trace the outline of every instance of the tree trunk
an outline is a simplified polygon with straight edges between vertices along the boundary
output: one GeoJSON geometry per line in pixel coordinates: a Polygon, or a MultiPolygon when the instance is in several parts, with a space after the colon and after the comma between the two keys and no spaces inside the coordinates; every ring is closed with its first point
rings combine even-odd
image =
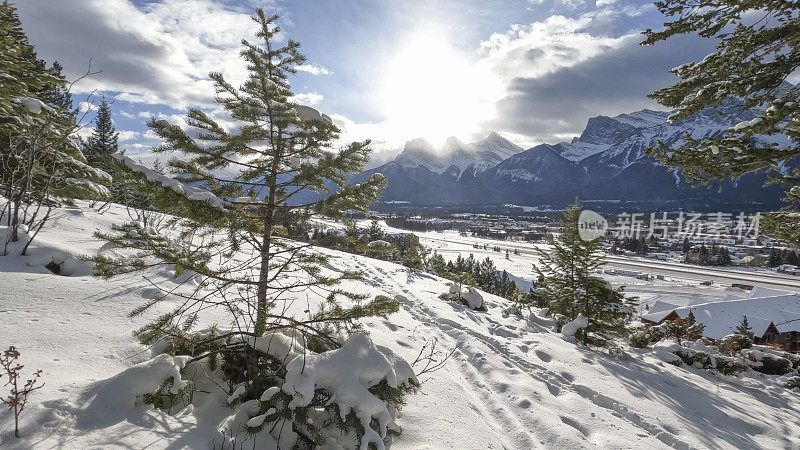
{"type": "MultiPolygon", "coordinates": [[[[274,219],[275,199],[275,190],[271,187],[264,219],[263,242],[261,248],[261,261],[259,278],[257,296],[257,312],[254,330],[257,335],[263,334],[266,330],[267,302],[267,287],[269,272],[271,240],[272,228],[274,219]]],[[[274,186],[274,180],[271,184],[274,186]]]]}

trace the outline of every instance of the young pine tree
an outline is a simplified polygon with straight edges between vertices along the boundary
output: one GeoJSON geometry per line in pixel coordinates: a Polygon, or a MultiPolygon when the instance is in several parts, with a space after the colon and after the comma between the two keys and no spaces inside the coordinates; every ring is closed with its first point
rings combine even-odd
{"type": "Polygon", "coordinates": [[[662,0],[654,3],[663,15],[674,19],[657,31],[647,30],[642,45],[650,45],[683,34],[694,34],[717,41],[716,51],[697,62],[689,62],[671,70],[681,80],[650,95],[664,106],[676,109],[669,120],[679,120],[690,116],[707,107],[714,107],[733,100],[741,103],[742,108],[755,108],[756,118],[733,127],[725,133],[696,139],[689,136],[681,149],[675,151],[664,144],[648,151],[666,165],[681,168],[688,179],[700,184],[728,178],[734,179],[749,173],[763,171],[772,172],[771,181],[787,186],[786,201],[790,204],[783,210],[772,214],[762,223],[777,239],[800,244],[800,217],[797,213],[797,204],[800,200],[800,171],[778,171],[773,169],[800,156],[800,86],[787,85],[784,81],[800,67],[800,27],[798,23],[800,4],[794,1],[766,0],[662,0]],[[784,135],[790,139],[753,139],[759,136],[778,136],[784,135]]]}
{"type": "Polygon", "coordinates": [[[370,241],[374,241],[383,239],[384,235],[383,230],[378,221],[378,220],[373,218],[368,229],[367,233],[370,241]]]}
{"type": "Polygon", "coordinates": [[[631,316],[630,300],[626,299],[621,287],[615,290],[607,286],[606,282],[596,277],[591,273],[605,264],[605,259],[599,251],[599,239],[588,241],[581,238],[578,227],[580,211],[577,203],[568,209],[561,220],[557,237],[549,235],[547,241],[551,248],[547,249],[537,249],[539,264],[533,267],[542,280],[537,294],[546,299],[551,312],[563,315],[565,320],[570,321],[582,313],[589,321],[589,326],[581,332],[585,344],[588,340],[588,332],[620,332],[624,330],[625,322],[631,316]]]}
{"type": "MultiPolygon", "coordinates": [[[[314,110],[294,104],[288,78],[304,60],[295,41],[278,44],[276,18],[257,11],[259,45],[244,41],[241,55],[247,64],[247,80],[237,89],[219,73],[212,73],[218,102],[237,124],[229,130],[200,109],[188,111],[189,130],[154,118],[148,124],[165,142],[158,150],[179,154],[168,165],[183,181],[206,189],[219,198],[236,199],[223,208],[189,209],[180,221],[182,233],[165,236],[134,223],[115,228],[115,233],[99,235],[114,245],[136,251],[126,258],[95,257],[96,273],[107,276],[141,270],[152,264],[174,268],[178,274],[191,273],[201,287],[188,293],[172,292],[184,299],[171,311],[137,332],[140,341],[150,344],[165,340],[173,351],[188,352],[197,359],[222,355],[228,381],[246,386],[241,401],[260,398],[268,387],[280,387],[291,362],[276,358],[267,348],[280,335],[289,336],[309,354],[340,349],[350,333],[361,329],[357,320],[370,316],[385,316],[398,310],[398,302],[381,295],[369,300],[367,293],[349,293],[337,285],[343,280],[361,279],[360,273],[324,270],[327,259],[310,245],[287,239],[286,224],[305,222],[313,213],[341,219],[345,210],[365,210],[378,196],[386,181],[379,173],[358,185],[348,185],[347,174],[360,172],[369,157],[369,142],[356,142],[334,152],[330,148],[339,131],[329,119],[314,110]],[[199,336],[190,334],[203,310],[217,307],[230,314],[230,330],[199,336]],[[306,307],[309,293],[325,299],[320,308],[306,307]]],[[[291,418],[294,432],[308,445],[319,441],[323,427],[353,432],[361,438],[375,433],[369,420],[355,418],[355,410],[346,415],[329,392],[318,390],[311,403],[294,407],[279,394],[275,403],[263,403],[263,409],[278,408],[273,420],[291,418]]],[[[405,387],[388,383],[371,392],[387,405],[400,404],[405,387]]],[[[160,296],[133,312],[139,315],[168,297],[160,296]]]]}
{"type": "Polygon", "coordinates": [[[118,142],[118,133],[116,130],[111,117],[111,107],[104,95],[100,101],[94,122],[95,126],[91,136],[87,140],[83,148],[83,152],[89,164],[95,167],[108,167],[111,163],[110,159],[111,155],[119,151],[118,142]]]}
{"type": "Polygon", "coordinates": [[[741,323],[737,326],[736,330],[736,334],[741,335],[747,338],[752,342],[754,339],[754,334],[752,328],[749,324],[746,316],[743,316],[741,323]]]}

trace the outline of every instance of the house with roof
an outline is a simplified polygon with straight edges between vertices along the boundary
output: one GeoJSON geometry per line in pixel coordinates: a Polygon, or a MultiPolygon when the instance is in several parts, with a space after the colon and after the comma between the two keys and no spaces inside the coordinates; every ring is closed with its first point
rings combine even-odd
{"type": "Polygon", "coordinates": [[[711,301],[700,301],[689,305],[672,308],[668,302],[656,302],[647,314],[641,316],[643,322],[656,325],[679,318],[693,316],[696,321],[705,325],[704,336],[711,339],[720,339],[735,332],[736,327],[741,323],[743,317],[746,317],[758,344],[778,344],[786,351],[797,352],[800,348],[800,295],[778,290],[757,287],[745,298],[730,295],[711,301]]]}

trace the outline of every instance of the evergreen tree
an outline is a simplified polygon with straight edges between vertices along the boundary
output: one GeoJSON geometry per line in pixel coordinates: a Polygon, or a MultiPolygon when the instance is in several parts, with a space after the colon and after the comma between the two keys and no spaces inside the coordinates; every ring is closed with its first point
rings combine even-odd
{"type": "Polygon", "coordinates": [[[70,109],[71,103],[66,87],[68,82],[60,75],[60,66],[54,64],[49,70],[43,61],[39,59],[23,30],[14,5],[4,1],[0,6],[0,77],[3,81],[0,86],[0,184],[5,202],[0,216],[12,230],[1,253],[7,253],[9,243],[20,240],[20,224],[28,228],[27,242],[20,251],[24,254],[33,238],[46,223],[53,206],[73,198],[106,198],[109,193],[107,187],[111,182],[109,175],[88,166],[76,142],[77,120],[70,109]]]}
{"type": "Polygon", "coordinates": [[[679,120],[690,116],[705,108],[735,102],[744,109],[753,108],[756,118],[739,124],[722,134],[697,139],[685,135],[685,144],[677,151],[662,143],[650,153],[667,165],[681,168],[688,179],[698,184],[708,184],[716,180],[739,177],[752,172],[771,171],[772,182],[783,183],[787,188],[786,201],[790,204],[781,211],[769,215],[761,224],[779,240],[800,244],[800,214],[796,214],[800,195],[800,170],[788,173],[771,170],[800,155],[800,86],[786,86],[784,81],[800,67],[800,27],[797,19],[800,9],[798,2],[775,0],[660,0],[655,5],[666,17],[675,18],[658,31],[646,30],[645,46],[683,34],[694,34],[719,41],[715,51],[698,62],[688,62],[671,71],[681,79],[675,84],[650,95],[662,105],[676,109],[669,120],[679,120]],[[789,140],[755,139],[755,137],[785,135],[789,140]]]}
{"type": "Polygon", "coordinates": [[[706,266],[710,265],[711,257],[710,253],[707,247],[703,244],[700,249],[699,252],[699,264],[705,266],[706,266]]]}
{"type": "MultiPolygon", "coordinates": [[[[187,130],[162,120],[151,119],[148,124],[165,142],[158,150],[180,154],[169,162],[170,170],[186,182],[206,189],[218,198],[236,198],[236,203],[186,210],[186,216],[180,219],[182,234],[166,236],[134,224],[115,227],[112,234],[97,234],[115,246],[135,250],[132,256],[117,258],[102,256],[94,258],[96,274],[108,277],[145,269],[154,258],[161,265],[174,267],[178,274],[191,273],[202,288],[185,295],[185,302],[135,333],[144,344],[166,341],[172,352],[190,352],[195,360],[222,354],[228,381],[247,386],[240,400],[259,399],[268,387],[280,387],[288,363],[263,349],[278,335],[289,336],[309,354],[340,348],[351,333],[362,329],[357,320],[371,316],[385,316],[398,310],[398,301],[381,296],[369,300],[368,294],[348,292],[337,285],[344,280],[362,279],[361,274],[349,271],[339,273],[322,270],[328,259],[307,245],[287,239],[286,223],[304,223],[313,213],[341,219],[345,210],[365,210],[379,195],[386,179],[378,173],[359,185],[349,185],[347,175],[361,171],[369,156],[369,141],[352,143],[337,151],[329,150],[339,131],[329,118],[312,109],[292,103],[289,77],[305,60],[296,41],[277,43],[277,16],[268,16],[259,8],[257,16],[259,46],[244,40],[241,55],[247,64],[247,80],[237,89],[218,72],[210,75],[217,89],[217,101],[237,123],[228,130],[201,110],[190,109],[187,130]],[[227,332],[190,334],[200,311],[219,305],[229,312],[235,327],[227,332]],[[317,294],[326,300],[318,310],[291,317],[285,310],[299,291],[317,294]],[[294,201],[298,193],[317,192],[317,200],[305,202],[294,201]]],[[[355,416],[355,411],[339,411],[336,402],[320,388],[309,405],[291,409],[286,402],[261,406],[278,408],[278,417],[290,420],[304,447],[318,443],[323,429],[364,436],[370,426],[385,439],[387,430],[355,416]]],[[[397,405],[409,387],[381,383],[380,389],[369,391],[385,404],[397,405]]],[[[161,295],[133,312],[139,315],[164,300],[161,295]]]]}
{"type": "Polygon", "coordinates": [[[718,252],[717,261],[717,265],[724,266],[731,266],[733,263],[729,252],[726,247],[720,247],[718,252]]]}
{"type": "Polygon", "coordinates": [[[789,250],[788,255],[787,253],[786,263],[789,264],[796,266],[800,266],[800,259],[797,254],[794,250],[789,250]]]}
{"type": "Polygon", "coordinates": [[[569,322],[582,313],[589,321],[589,326],[582,333],[584,344],[588,339],[588,332],[623,331],[626,320],[630,317],[631,309],[623,294],[623,289],[611,289],[603,280],[593,276],[594,272],[605,264],[605,259],[599,251],[599,239],[589,241],[583,240],[579,234],[578,225],[580,211],[577,202],[568,209],[561,220],[558,237],[548,236],[548,243],[552,248],[547,250],[537,249],[540,264],[533,267],[542,279],[542,286],[537,293],[548,300],[551,312],[563,315],[569,322]]]}
{"type": "MultiPolygon", "coordinates": [[[[42,95],[42,100],[46,103],[53,105],[63,114],[74,115],[75,113],[71,94],[64,84],[58,84],[43,92],[42,95]]],[[[65,77],[62,73],[63,67],[55,60],[47,70],[49,74],[59,79],[64,79],[65,77]]]]}
{"type": "Polygon", "coordinates": [[[741,323],[737,326],[736,330],[736,334],[744,336],[748,338],[752,342],[754,339],[754,334],[752,331],[752,327],[750,327],[746,316],[743,316],[741,323]]]}
{"type": "Polygon", "coordinates": [[[780,254],[777,249],[773,247],[770,249],[769,256],[767,262],[767,267],[776,267],[780,266],[783,262],[780,254]]]}
{"type": "Polygon", "coordinates": [[[639,240],[637,244],[637,246],[636,253],[639,255],[646,256],[649,251],[649,248],[647,244],[644,236],[642,236],[639,240]]]}
{"type": "Polygon", "coordinates": [[[444,276],[447,271],[447,263],[442,255],[434,252],[433,256],[428,260],[428,267],[431,272],[439,276],[444,276]]]}
{"type": "Polygon", "coordinates": [[[373,218],[371,222],[368,230],[368,234],[370,241],[381,240],[384,236],[383,230],[379,223],[377,219],[373,218]]]}
{"type": "Polygon", "coordinates": [[[109,168],[111,155],[119,151],[118,142],[118,134],[113,123],[111,116],[111,107],[104,95],[98,106],[97,114],[94,121],[95,127],[91,135],[84,146],[84,155],[91,166],[109,168]]]}
{"type": "Polygon", "coordinates": [[[397,252],[395,260],[401,264],[411,269],[419,270],[425,267],[427,255],[427,250],[424,246],[420,244],[419,239],[416,235],[408,234],[400,238],[396,243],[396,250],[397,252]]]}

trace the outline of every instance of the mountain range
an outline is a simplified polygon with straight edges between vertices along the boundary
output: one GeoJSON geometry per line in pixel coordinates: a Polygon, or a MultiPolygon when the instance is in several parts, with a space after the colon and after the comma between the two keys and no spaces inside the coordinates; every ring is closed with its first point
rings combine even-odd
{"type": "Polygon", "coordinates": [[[663,202],[684,201],[777,205],[784,193],[781,186],[762,187],[767,177],[763,174],[749,174],[735,180],[723,181],[707,187],[694,187],[685,180],[680,170],[666,167],[643,152],[660,141],[673,148],[681,147],[686,132],[695,138],[719,135],[738,123],[756,117],[755,110],[743,109],[735,101],[716,108],[708,108],[686,119],[670,122],[668,111],[642,110],[613,117],[599,116],[589,119],[581,135],[568,142],[541,145],[525,150],[492,131],[484,140],[466,144],[453,137],[449,138],[440,150],[421,138],[408,141],[402,151],[394,160],[356,176],[353,181],[357,182],[375,173],[383,173],[389,180],[381,199],[385,202],[405,202],[425,206],[512,204],[527,205],[562,204],[576,199],[604,202],[663,202]]]}

